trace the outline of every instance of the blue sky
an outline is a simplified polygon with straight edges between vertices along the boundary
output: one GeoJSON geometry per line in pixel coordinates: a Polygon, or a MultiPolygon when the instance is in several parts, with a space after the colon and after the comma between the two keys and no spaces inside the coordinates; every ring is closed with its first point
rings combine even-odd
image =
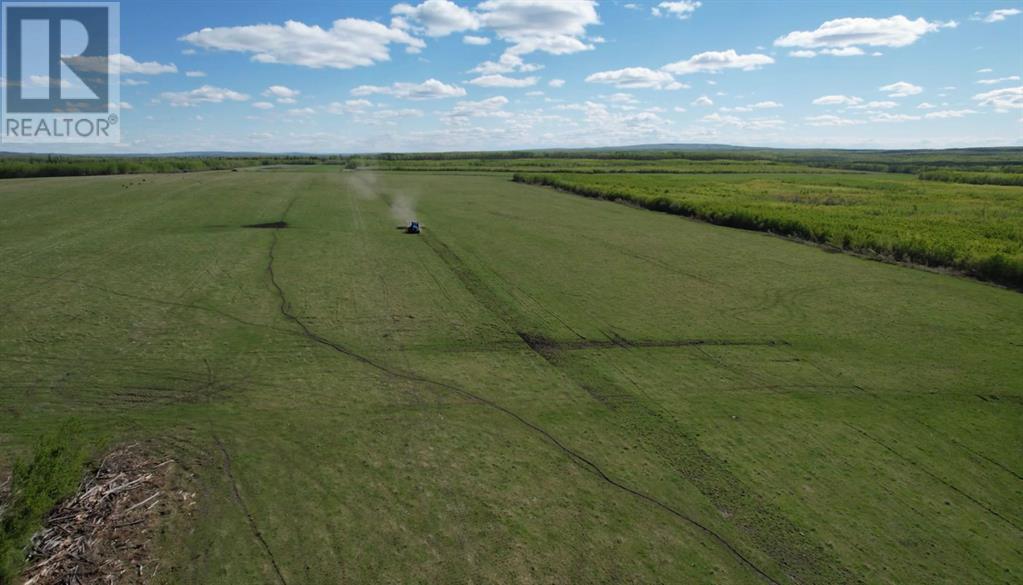
{"type": "MultiPolygon", "coordinates": [[[[126,1],[121,3],[122,137],[124,153],[214,150],[333,152],[468,150],[692,142],[791,147],[929,147],[1023,145],[1023,2],[759,1],[596,2],[565,0],[488,0],[481,3],[428,0],[424,2],[170,2],[126,1]]],[[[90,146],[57,146],[34,149],[90,152],[90,146]]]]}

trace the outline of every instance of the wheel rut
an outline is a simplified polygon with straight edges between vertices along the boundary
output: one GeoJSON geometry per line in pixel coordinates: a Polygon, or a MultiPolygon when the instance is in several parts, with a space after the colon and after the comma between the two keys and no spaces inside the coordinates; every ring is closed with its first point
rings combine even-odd
{"type": "Polygon", "coordinates": [[[911,466],[916,468],[929,477],[969,501],[989,514],[1010,526],[1018,532],[1023,533],[1023,528],[988,505],[950,483],[911,458],[903,454],[886,443],[856,426],[849,423],[844,423],[848,427],[911,466]]]}
{"type": "Polygon", "coordinates": [[[255,537],[258,541],[263,549],[272,567],[279,582],[283,585],[289,585],[286,580],[268,543],[264,537],[253,515],[241,495],[238,482],[232,470],[232,460],[226,448],[219,437],[213,436],[219,449],[222,453],[224,460],[223,468],[231,483],[234,498],[246,517],[248,523],[255,537]]]}
{"type": "MultiPolygon", "coordinates": [[[[533,352],[567,377],[575,386],[614,413],[615,424],[630,436],[635,437],[672,472],[692,485],[718,509],[740,536],[732,545],[759,551],[776,563],[792,582],[837,584],[856,582],[855,576],[835,555],[756,491],[749,488],[721,460],[702,448],[695,438],[684,432],[682,423],[640,392],[633,392],[597,368],[583,356],[571,355],[578,350],[626,350],[648,348],[689,348],[713,366],[730,370],[737,374],[750,376],[761,387],[766,383],[751,372],[738,370],[706,351],[711,347],[781,347],[789,344],[783,339],[701,339],[629,340],[614,332],[604,332],[606,339],[594,340],[579,334],[567,340],[554,340],[535,333],[545,328],[541,320],[504,301],[498,292],[441,240],[430,233],[422,238],[481,305],[492,311],[533,352]]],[[[568,331],[575,332],[567,323],[561,322],[568,331]]]]}

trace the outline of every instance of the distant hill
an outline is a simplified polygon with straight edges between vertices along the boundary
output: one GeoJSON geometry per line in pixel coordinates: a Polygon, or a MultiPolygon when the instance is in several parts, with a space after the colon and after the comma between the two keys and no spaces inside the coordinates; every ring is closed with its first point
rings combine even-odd
{"type": "Polygon", "coordinates": [[[620,152],[637,151],[721,151],[744,150],[764,150],[767,148],[757,147],[751,147],[722,144],[696,143],[663,143],[661,144],[647,144],[616,146],[581,148],[541,149],[542,150],[597,151],[607,152],[608,151],[620,152]]]}

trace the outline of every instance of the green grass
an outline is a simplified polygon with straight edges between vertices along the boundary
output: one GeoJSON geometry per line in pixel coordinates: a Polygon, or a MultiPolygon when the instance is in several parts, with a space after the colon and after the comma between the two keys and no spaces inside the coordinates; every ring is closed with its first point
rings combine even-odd
{"type": "MultiPolygon", "coordinates": [[[[506,175],[265,171],[148,176],[144,183],[120,177],[15,180],[0,182],[0,370],[0,468],[28,452],[38,435],[72,412],[83,422],[80,437],[147,438],[195,471],[200,489],[194,524],[166,536],[160,577],[167,583],[222,584],[280,582],[274,565],[287,583],[764,583],[758,569],[778,583],[1013,583],[1023,578],[1023,448],[1023,295],[970,280],[858,259],[750,231],[735,230],[511,182],[506,175]],[[423,235],[402,235],[388,203],[414,200],[423,235]],[[238,227],[283,219],[291,226],[277,231],[238,227]]],[[[835,197],[856,197],[837,184],[835,197]]]]}
{"type": "Polygon", "coordinates": [[[54,429],[44,434],[32,449],[31,457],[23,461],[16,461],[11,471],[9,495],[0,507],[0,584],[14,583],[23,567],[30,542],[30,538],[53,507],[77,488],[92,446],[79,436],[80,428],[71,418],[54,429]]]}
{"type": "Polygon", "coordinates": [[[591,197],[624,201],[655,210],[694,217],[717,224],[777,233],[883,258],[957,270],[976,277],[1023,289],[1023,190],[1015,187],[940,184],[895,174],[754,175],[720,175],[666,176],[619,174],[516,174],[515,181],[546,185],[591,197]]]}

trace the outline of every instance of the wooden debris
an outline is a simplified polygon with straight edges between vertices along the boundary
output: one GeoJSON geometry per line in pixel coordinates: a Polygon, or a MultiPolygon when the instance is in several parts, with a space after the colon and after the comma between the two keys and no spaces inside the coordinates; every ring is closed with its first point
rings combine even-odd
{"type": "Polygon", "coordinates": [[[96,472],[84,478],[76,494],[64,502],[50,514],[43,529],[33,536],[28,569],[24,572],[25,585],[144,583],[153,576],[159,567],[152,555],[152,537],[161,518],[178,509],[193,506],[195,494],[176,488],[172,476],[177,469],[172,459],[148,459],[137,445],[130,445],[113,451],[102,460],[96,472]]]}

